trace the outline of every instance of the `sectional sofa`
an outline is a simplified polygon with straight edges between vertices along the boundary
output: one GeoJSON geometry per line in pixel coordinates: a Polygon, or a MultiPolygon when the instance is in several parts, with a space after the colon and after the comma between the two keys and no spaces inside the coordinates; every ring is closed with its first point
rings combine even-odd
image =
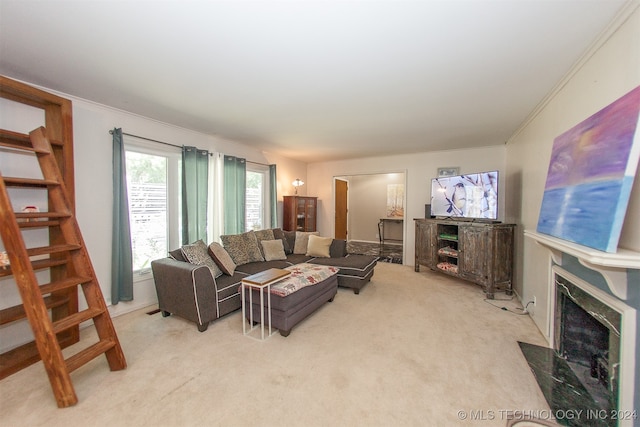
{"type": "Polygon", "coordinates": [[[199,331],[205,331],[211,321],[241,308],[239,289],[242,278],[271,268],[285,268],[296,264],[307,263],[338,267],[337,280],[338,286],[350,288],[357,294],[373,275],[377,257],[372,256],[347,254],[346,241],[321,237],[314,233],[289,232],[276,228],[231,235],[221,236],[222,244],[214,243],[207,245],[200,241],[172,251],[167,258],[152,261],[151,265],[160,309],[164,317],[173,314],[196,323],[199,331]]]}

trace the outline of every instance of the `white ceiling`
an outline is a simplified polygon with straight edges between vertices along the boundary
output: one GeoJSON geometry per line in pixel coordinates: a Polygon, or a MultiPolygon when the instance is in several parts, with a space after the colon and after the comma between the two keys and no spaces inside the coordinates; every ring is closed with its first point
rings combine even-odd
{"type": "Polygon", "coordinates": [[[325,1],[66,1],[0,0],[0,74],[190,129],[239,141],[307,162],[503,144],[584,53],[625,4],[625,0],[325,1]]]}

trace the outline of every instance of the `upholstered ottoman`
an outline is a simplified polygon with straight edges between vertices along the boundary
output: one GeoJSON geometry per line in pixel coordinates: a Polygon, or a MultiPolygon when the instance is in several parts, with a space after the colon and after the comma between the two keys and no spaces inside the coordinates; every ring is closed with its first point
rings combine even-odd
{"type": "Polygon", "coordinates": [[[369,282],[374,273],[374,268],[377,263],[378,257],[366,255],[358,255],[350,254],[341,258],[315,258],[311,261],[313,264],[333,266],[339,268],[338,277],[338,286],[353,289],[355,294],[359,294],[360,289],[369,282]]]}
{"type": "MultiPolygon", "coordinates": [[[[289,335],[293,327],[310,315],[326,302],[331,302],[336,294],[338,285],[338,268],[334,267],[304,263],[285,268],[291,271],[291,275],[281,281],[271,285],[271,316],[272,328],[278,329],[281,335],[285,337],[289,335]]],[[[245,316],[248,321],[252,310],[254,323],[260,320],[260,290],[251,289],[252,296],[250,305],[249,292],[245,292],[245,316]]],[[[265,296],[264,302],[266,310],[267,299],[265,296]]]]}

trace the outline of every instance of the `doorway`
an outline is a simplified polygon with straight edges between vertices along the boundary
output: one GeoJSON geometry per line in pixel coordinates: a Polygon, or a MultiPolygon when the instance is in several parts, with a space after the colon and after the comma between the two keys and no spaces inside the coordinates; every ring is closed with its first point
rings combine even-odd
{"type": "Polygon", "coordinates": [[[375,254],[379,256],[393,258],[393,262],[402,262],[406,229],[404,209],[406,202],[405,192],[406,172],[397,172],[336,176],[334,180],[335,213],[334,224],[334,237],[346,239],[351,253],[375,254]],[[385,236],[381,236],[380,222],[386,222],[385,236]],[[381,237],[385,237],[384,242],[381,237]]]}

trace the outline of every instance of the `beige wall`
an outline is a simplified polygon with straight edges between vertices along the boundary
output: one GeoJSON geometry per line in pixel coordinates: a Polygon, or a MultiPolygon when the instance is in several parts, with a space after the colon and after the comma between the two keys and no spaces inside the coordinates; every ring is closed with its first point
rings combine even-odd
{"type": "Polygon", "coordinates": [[[309,195],[315,195],[319,197],[318,229],[322,235],[333,236],[334,226],[333,178],[341,176],[405,172],[406,179],[405,193],[406,197],[404,232],[405,236],[404,255],[404,264],[413,265],[415,257],[415,243],[414,218],[424,218],[424,205],[429,203],[431,179],[437,176],[438,167],[460,167],[460,173],[467,173],[494,170],[500,170],[499,220],[504,218],[504,189],[509,183],[504,178],[506,149],[503,144],[490,147],[465,150],[456,150],[377,157],[372,157],[330,162],[321,162],[309,164],[307,174],[309,185],[307,190],[309,195]]]}
{"type": "MultiPolygon", "coordinates": [[[[635,13],[587,56],[555,93],[550,96],[546,103],[507,144],[507,179],[510,184],[506,196],[508,203],[507,216],[520,224],[517,237],[516,266],[516,290],[522,297],[523,301],[530,301],[535,297],[537,302],[532,311],[534,320],[545,336],[549,337],[549,291],[548,287],[549,261],[547,252],[523,237],[523,231],[536,229],[552,146],[554,138],[603,108],[640,84],[640,10],[636,9],[635,13]]],[[[640,180],[637,174],[622,234],[620,246],[640,251],[640,180]]]]}
{"type": "MultiPolygon", "coordinates": [[[[375,242],[379,242],[378,225],[381,218],[386,218],[387,186],[391,184],[405,184],[405,177],[404,172],[398,173],[357,175],[342,177],[349,182],[348,201],[348,239],[353,240],[375,242]]],[[[390,227],[385,234],[386,238],[403,239],[403,227],[399,225],[395,227],[390,227]]]]}

